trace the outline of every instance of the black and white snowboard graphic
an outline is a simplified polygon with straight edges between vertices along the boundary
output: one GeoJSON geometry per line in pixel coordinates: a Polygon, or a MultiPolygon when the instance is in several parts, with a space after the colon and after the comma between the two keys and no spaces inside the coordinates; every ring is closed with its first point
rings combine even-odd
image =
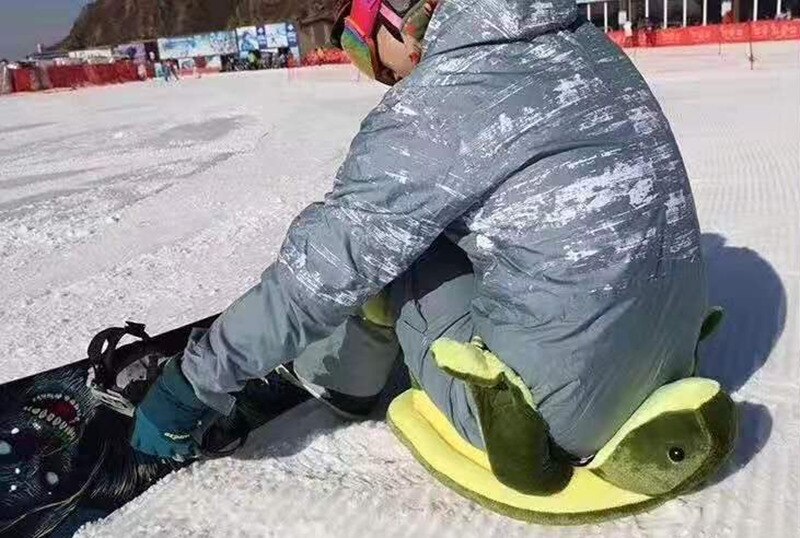
{"type": "MultiPolygon", "coordinates": [[[[135,452],[129,445],[135,407],[157,375],[166,359],[182,351],[192,330],[207,328],[216,315],[153,337],[148,336],[141,325],[131,323],[101,332],[91,342],[87,358],[72,364],[0,385],[0,538],[50,537],[58,538],[70,536],[84,523],[104,517],[139,495],[163,476],[187,464],[148,456],[135,452]],[[124,345],[118,345],[124,338],[137,340],[124,345]]],[[[308,393],[284,383],[275,391],[276,375],[271,373],[265,380],[251,380],[237,397],[237,406],[232,414],[217,421],[198,439],[206,457],[225,455],[242,443],[249,432],[307,399],[308,393]]]]}

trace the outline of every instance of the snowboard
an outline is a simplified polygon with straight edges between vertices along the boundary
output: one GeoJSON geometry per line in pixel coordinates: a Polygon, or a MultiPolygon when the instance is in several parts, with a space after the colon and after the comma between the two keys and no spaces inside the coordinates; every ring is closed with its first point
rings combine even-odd
{"type": "MultiPolygon", "coordinates": [[[[122,327],[112,327],[98,333],[88,345],[87,359],[0,385],[0,538],[59,538],[72,536],[82,524],[104,517],[139,495],[165,475],[190,463],[156,458],[136,452],[129,445],[135,408],[156,378],[167,359],[183,351],[192,331],[208,329],[216,315],[156,336],[148,336],[144,325],[128,322],[122,327]]],[[[204,459],[227,455],[244,443],[248,433],[309,398],[308,393],[292,385],[280,382],[278,374],[272,373],[263,379],[251,380],[237,396],[235,409],[229,416],[220,418],[197,437],[204,459]]]]}

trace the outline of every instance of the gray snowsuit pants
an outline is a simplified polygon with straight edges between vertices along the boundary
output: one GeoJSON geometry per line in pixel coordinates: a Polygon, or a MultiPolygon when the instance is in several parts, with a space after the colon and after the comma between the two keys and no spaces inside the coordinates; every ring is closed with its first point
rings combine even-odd
{"type": "Polygon", "coordinates": [[[440,237],[408,270],[387,287],[396,323],[395,329],[378,326],[358,316],[352,316],[329,337],[311,344],[294,362],[295,371],[303,378],[316,384],[354,396],[372,396],[381,391],[389,377],[400,347],[409,372],[465,439],[475,446],[483,449],[483,442],[465,384],[438,370],[430,350],[431,344],[441,336],[468,343],[475,333],[470,307],[474,292],[474,278],[472,266],[463,250],[444,237],[440,237]]]}

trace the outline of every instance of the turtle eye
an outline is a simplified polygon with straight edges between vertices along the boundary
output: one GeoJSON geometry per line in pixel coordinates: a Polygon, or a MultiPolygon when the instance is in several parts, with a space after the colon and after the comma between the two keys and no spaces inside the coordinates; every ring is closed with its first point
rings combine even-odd
{"type": "Polygon", "coordinates": [[[685,459],[685,453],[682,447],[675,446],[668,449],[668,456],[670,460],[674,463],[679,463],[685,459]]]}

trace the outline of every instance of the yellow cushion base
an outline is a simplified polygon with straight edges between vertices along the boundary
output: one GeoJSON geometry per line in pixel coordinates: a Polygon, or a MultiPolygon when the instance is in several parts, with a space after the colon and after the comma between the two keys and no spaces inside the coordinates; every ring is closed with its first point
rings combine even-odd
{"type": "Polygon", "coordinates": [[[464,440],[423,391],[416,389],[410,389],[395,399],[388,409],[388,420],[400,440],[408,447],[423,466],[445,485],[489,509],[514,518],[530,522],[564,525],[590,523],[642,512],[666,501],[670,496],[652,497],[624,490],[606,482],[586,468],[577,468],[568,486],[561,492],[545,496],[526,495],[508,487],[497,480],[491,471],[487,455],[464,440]]]}

